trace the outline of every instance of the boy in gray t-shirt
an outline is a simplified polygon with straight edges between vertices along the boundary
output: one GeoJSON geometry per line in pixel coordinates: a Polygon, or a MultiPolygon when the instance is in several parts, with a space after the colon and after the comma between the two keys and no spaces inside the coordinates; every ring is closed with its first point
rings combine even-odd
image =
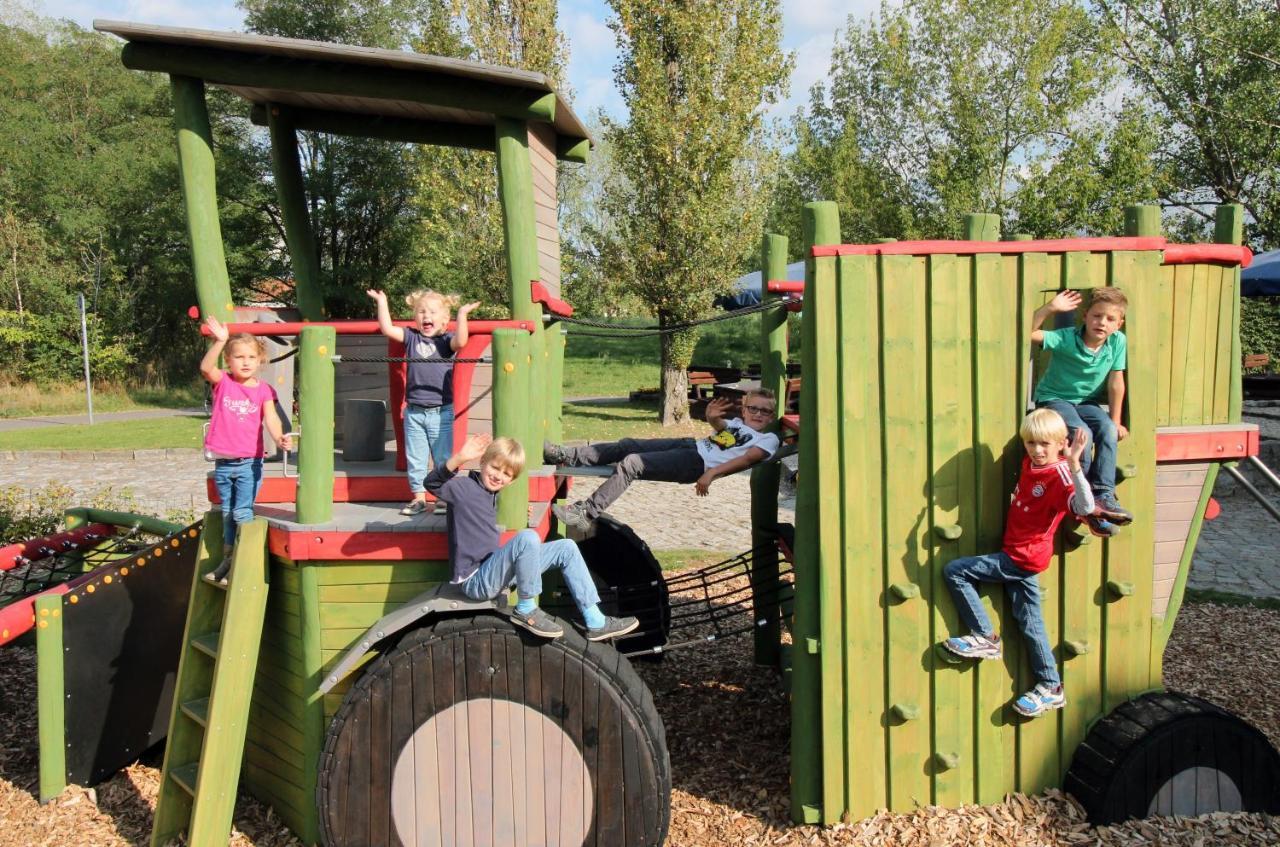
{"type": "Polygon", "coordinates": [[[715,478],[745,469],[772,456],[781,444],[776,433],[762,431],[776,418],[776,398],[769,389],[758,389],[746,394],[742,402],[741,417],[726,417],[736,406],[735,401],[719,397],[708,404],[706,418],[716,432],[705,438],[631,439],[573,447],[544,444],[544,462],[567,466],[614,465],[613,473],[590,497],[567,506],[552,505],[553,514],[566,526],[586,530],[636,479],[695,484],[698,496],[705,496],[715,478]]]}

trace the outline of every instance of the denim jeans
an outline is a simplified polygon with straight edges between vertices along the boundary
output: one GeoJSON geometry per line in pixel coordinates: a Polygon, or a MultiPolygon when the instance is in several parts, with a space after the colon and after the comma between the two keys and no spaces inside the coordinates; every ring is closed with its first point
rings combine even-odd
{"type": "Polygon", "coordinates": [[[1076,405],[1064,400],[1047,400],[1037,404],[1037,408],[1049,408],[1061,414],[1070,433],[1086,427],[1092,435],[1093,447],[1087,448],[1081,458],[1081,467],[1095,494],[1113,493],[1115,486],[1116,458],[1118,441],[1116,428],[1107,411],[1096,403],[1088,402],[1076,405]]]}
{"type": "Polygon", "coordinates": [[[243,458],[239,459],[216,459],[214,473],[215,486],[220,499],[223,516],[224,545],[229,548],[235,543],[238,526],[254,519],[253,505],[261,485],[263,466],[262,459],[243,458]]]}
{"type": "Polygon", "coordinates": [[[452,406],[430,407],[407,405],[404,412],[403,425],[409,489],[416,495],[425,491],[423,482],[428,472],[428,456],[434,466],[442,466],[450,457],[453,451],[452,434],[454,415],[452,406]]]}
{"type": "Polygon", "coordinates": [[[473,600],[493,599],[514,583],[520,598],[532,598],[542,594],[542,574],[553,568],[560,568],[564,581],[580,610],[599,604],[599,597],[593,580],[575,541],[565,539],[542,543],[535,531],[527,529],[519,532],[509,541],[486,558],[479,567],[463,584],[463,592],[473,600]]]}
{"type": "Polygon", "coordinates": [[[706,470],[693,438],[671,438],[667,439],[623,439],[619,441],[564,448],[568,466],[592,466],[615,464],[614,473],[585,501],[587,515],[594,519],[605,511],[628,487],[636,479],[683,483],[695,483],[706,470]]]}
{"type": "Polygon", "coordinates": [[[1003,583],[1011,600],[1013,613],[1026,642],[1031,669],[1037,680],[1052,686],[1060,685],[1060,678],[1041,614],[1041,597],[1037,574],[1019,568],[1004,552],[954,559],[944,567],[944,576],[962,621],[973,633],[991,636],[994,631],[976,589],[976,582],[1003,583]]]}

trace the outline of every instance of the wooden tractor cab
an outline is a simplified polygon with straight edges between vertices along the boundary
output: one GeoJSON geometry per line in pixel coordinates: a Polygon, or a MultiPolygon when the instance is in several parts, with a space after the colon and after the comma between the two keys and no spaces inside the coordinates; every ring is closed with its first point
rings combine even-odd
{"type": "MultiPolygon", "coordinates": [[[[555,178],[557,160],[585,161],[591,143],[585,128],[542,74],[454,59],[283,38],[100,21],[94,27],[127,40],[121,59],[128,68],[170,74],[198,307],[240,331],[294,341],[301,429],[297,476],[269,477],[259,496],[256,520],[240,528],[230,584],[224,589],[202,579],[221,555],[221,513],[207,513],[196,558],[152,841],[158,847],[182,833],[191,845],[226,844],[238,783],[269,805],[305,843],[333,845],[424,843],[659,845],[666,836],[671,776],[663,727],[644,685],[614,647],[589,644],[568,627],[565,637],[548,643],[515,628],[497,603],[472,603],[450,589],[444,517],[398,515],[408,487],[394,460],[356,465],[334,456],[337,400],[385,397],[397,419],[403,402],[403,349],[371,349],[374,321],[325,321],[319,264],[298,157],[297,130],[492,151],[497,169],[510,289],[510,319],[471,322],[472,339],[454,370],[455,444],[476,431],[514,437],[528,448],[559,438],[563,333],[545,319],[568,311],[560,300],[555,178]],[[205,88],[212,84],[247,99],[250,117],[269,131],[275,180],[296,284],[298,314],[238,320],[223,252],[205,88]]],[[[510,535],[527,527],[546,537],[557,483],[551,468],[534,463],[500,495],[498,519],[510,535]]],[[[638,540],[629,554],[651,556],[638,540]]]]}
{"type": "MultiPolygon", "coordinates": [[[[800,433],[791,646],[778,657],[792,669],[792,813],[797,822],[832,822],[927,804],[995,803],[1010,792],[1062,787],[1078,798],[1095,824],[1157,814],[1195,815],[1218,810],[1280,811],[1280,757],[1259,731],[1214,705],[1162,688],[1162,657],[1181,601],[1202,521],[1217,514],[1210,497],[1220,467],[1258,453],[1258,430],[1241,422],[1239,270],[1251,257],[1241,245],[1241,207],[1219,208],[1215,245],[1175,245],[1161,238],[1158,207],[1130,207],[1123,238],[999,241],[998,217],[969,215],[966,240],[841,245],[835,203],[806,205],[801,411],[787,422],[800,433]],[[1119,443],[1119,496],[1137,519],[1108,540],[1063,529],[1054,565],[1040,576],[1044,621],[1065,683],[1066,707],[1030,721],[1015,714],[1009,703],[1032,685],[1017,629],[1000,586],[984,586],[984,594],[1005,632],[1003,662],[957,662],[937,646],[961,626],[943,579],[943,566],[956,557],[1000,550],[1006,511],[1024,452],[1017,433],[1045,359],[1029,342],[1031,313],[1063,289],[1084,290],[1116,285],[1128,296],[1127,438],[1119,443]]],[[[785,327],[776,323],[764,347],[765,385],[781,391],[786,360],[785,327]]],[[[753,524],[762,541],[776,529],[776,486],[753,489],[753,524]]],[[[771,235],[765,240],[765,280],[781,280],[787,240],[771,235]]],[[[777,656],[774,642],[757,641],[758,659],[777,656]]],[[[769,297],[796,287],[780,281],[768,284],[769,297]]]]}

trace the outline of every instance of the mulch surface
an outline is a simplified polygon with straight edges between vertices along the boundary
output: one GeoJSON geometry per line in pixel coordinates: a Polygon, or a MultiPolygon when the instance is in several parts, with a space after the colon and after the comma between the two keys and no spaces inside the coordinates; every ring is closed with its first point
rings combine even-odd
{"type": "MultiPolygon", "coordinates": [[[[1155,844],[1191,847],[1280,844],[1280,818],[1240,814],[1138,821],[1115,827],[1090,827],[1076,803],[1057,791],[1034,797],[1011,795],[1004,803],[949,810],[927,806],[909,814],[882,813],[863,821],[823,828],[795,826],[788,821],[788,704],[775,672],[751,665],[751,639],[736,638],[672,654],[660,663],[638,663],[665,721],[673,768],[672,818],[668,845],[883,845],[887,847],[944,847],[948,845],[1120,845],[1155,844]]],[[[72,786],[47,806],[38,803],[34,649],[15,646],[4,651],[0,674],[0,847],[44,845],[147,845],[159,778],[159,755],[151,755],[92,790],[72,786]]],[[[1280,744],[1280,707],[1271,692],[1280,674],[1280,611],[1191,603],[1183,608],[1166,654],[1166,683],[1170,688],[1198,695],[1235,711],[1280,744]]],[[[300,844],[267,807],[241,794],[231,844],[237,847],[292,847],[300,844]]]]}

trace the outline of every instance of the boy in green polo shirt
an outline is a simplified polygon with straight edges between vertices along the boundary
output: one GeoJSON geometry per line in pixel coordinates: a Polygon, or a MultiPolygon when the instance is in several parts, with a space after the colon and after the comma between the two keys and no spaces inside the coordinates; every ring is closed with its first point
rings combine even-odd
{"type": "Polygon", "coordinates": [[[1130,523],[1134,517],[1115,498],[1116,445],[1129,434],[1121,419],[1125,393],[1126,339],[1122,331],[1128,300],[1118,288],[1093,288],[1082,325],[1053,330],[1040,329],[1049,314],[1073,312],[1084,300],[1078,291],[1062,291],[1033,314],[1031,340],[1052,353],[1050,364],[1034,390],[1037,408],[1049,408],[1059,413],[1066,422],[1073,440],[1080,429],[1090,431],[1096,451],[1086,450],[1080,462],[1093,491],[1096,509],[1086,520],[1095,536],[1112,536],[1118,531],[1118,526],[1130,523]]]}

